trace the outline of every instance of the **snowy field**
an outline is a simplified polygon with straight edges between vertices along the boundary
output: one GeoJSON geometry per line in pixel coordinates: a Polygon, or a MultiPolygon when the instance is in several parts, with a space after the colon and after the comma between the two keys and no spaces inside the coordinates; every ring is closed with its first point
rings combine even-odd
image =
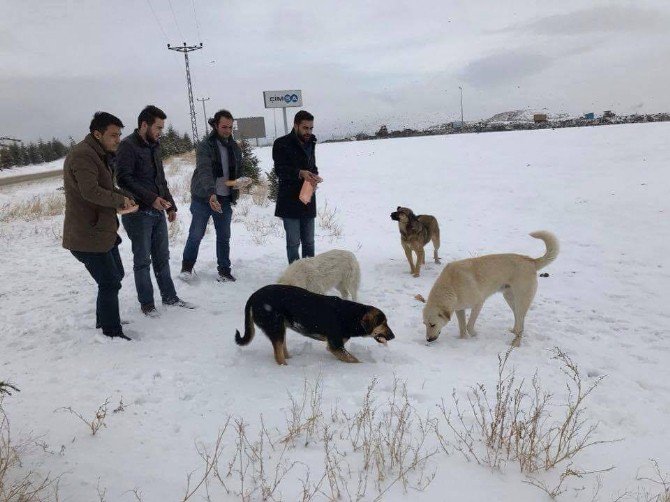
{"type": "MultiPolygon", "coordinates": [[[[94,328],[95,285],[80,263],[60,246],[63,216],[6,218],[9,209],[36,196],[60,198],[59,179],[0,189],[2,260],[0,264],[0,380],[8,379],[22,390],[3,401],[14,439],[33,438],[23,455],[23,469],[60,477],[60,500],[155,501],[184,500],[189,472],[191,500],[229,500],[261,500],[264,486],[269,500],[314,500],[327,500],[340,493],[340,500],[379,500],[538,501],[550,497],[532,483],[554,488],[566,468],[594,473],[566,477],[559,500],[642,500],[662,487],[639,478],[654,477],[652,458],[666,472],[670,471],[670,272],[669,123],[585,128],[444,136],[318,145],[316,158],[324,180],[317,197],[323,217],[317,227],[317,253],[337,247],[355,252],[362,267],[361,301],[383,309],[397,338],[384,347],[369,339],[351,339],[349,349],[362,364],[344,364],[331,356],[323,344],[289,331],[288,344],[293,356],[284,368],[275,364],[270,343],[260,331],[248,347],[236,347],[232,335],[243,326],[243,306],[250,293],[276,279],[286,265],[283,231],[270,206],[255,205],[247,196],[235,210],[231,248],[236,283],[217,283],[213,226],[202,242],[195,284],[176,283],[179,296],[198,305],[197,311],[163,310],[159,320],[142,317],[135,297],[130,244],[122,230],[121,252],[127,274],[120,295],[122,317],[133,342],[104,343],[94,328]],[[585,389],[604,377],[584,402],[584,428],[598,424],[592,441],[616,441],[591,446],[553,469],[524,473],[513,459],[492,468],[465,457],[438,404],[455,414],[453,395],[459,398],[466,425],[474,420],[467,403],[469,389],[482,383],[494,401],[499,357],[510,347],[513,316],[500,295],[490,298],[478,319],[478,338],[458,339],[457,322],[449,323],[436,343],[426,346],[417,292],[426,296],[443,266],[428,262],[420,278],[413,278],[400,246],[397,224],[388,216],[399,204],[436,217],[441,225],[443,262],[496,252],[516,252],[540,257],[544,245],[527,234],[539,229],[553,231],[562,243],[559,258],[544,271],[521,345],[510,354],[507,369],[515,369],[517,382],[536,373],[542,389],[554,395],[546,411],[549,423],[563,421],[569,379],[553,355],[556,347],[568,355],[579,369],[585,389]],[[353,437],[352,425],[365,407],[365,393],[374,378],[375,411],[366,413],[382,444],[398,429],[406,436],[393,443],[408,454],[394,465],[387,445],[365,471],[365,447],[353,437]],[[90,420],[107,399],[107,411],[97,435],[66,406],[90,420]],[[217,452],[218,466],[200,487],[206,465],[198,451],[217,452]],[[404,403],[409,423],[402,423],[397,411],[404,403]],[[298,411],[306,385],[307,401],[303,414],[298,411]],[[396,382],[395,406],[388,406],[396,382]],[[422,436],[420,425],[433,424],[422,436]]],[[[188,203],[182,200],[171,242],[172,276],[178,275],[190,218],[188,203]]],[[[179,161],[167,168],[173,191],[183,198],[193,166],[179,161]]],[[[263,171],[271,169],[271,149],[256,149],[263,171]]],[[[485,447],[476,441],[471,448],[484,457],[485,447]]]]}

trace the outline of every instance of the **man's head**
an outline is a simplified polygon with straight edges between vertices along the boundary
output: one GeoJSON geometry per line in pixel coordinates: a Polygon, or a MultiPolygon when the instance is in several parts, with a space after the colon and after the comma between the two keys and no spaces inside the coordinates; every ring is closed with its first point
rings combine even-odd
{"type": "Polygon", "coordinates": [[[96,112],[94,115],[89,127],[90,132],[101,145],[106,152],[114,153],[117,149],[120,142],[121,134],[121,130],[124,126],[120,119],[110,113],[104,112],[96,112]]]}
{"type": "Polygon", "coordinates": [[[301,110],[297,112],[294,118],[294,125],[293,127],[295,132],[301,140],[301,141],[306,142],[310,139],[314,125],[314,116],[305,110],[301,110]]]}
{"type": "Polygon", "coordinates": [[[147,141],[153,143],[157,142],[161,135],[164,127],[164,123],[167,116],[162,110],[152,105],[147,105],[140,113],[138,117],[138,133],[147,141]]]}
{"type": "Polygon", "coordinates": [[[213,118],[209,120],[210,126],[216,131],[218,136],[224,140],[229,138],[232,136],[234,119],[232,115],[228,110],[223,109],[216,112],[213,118]]]}

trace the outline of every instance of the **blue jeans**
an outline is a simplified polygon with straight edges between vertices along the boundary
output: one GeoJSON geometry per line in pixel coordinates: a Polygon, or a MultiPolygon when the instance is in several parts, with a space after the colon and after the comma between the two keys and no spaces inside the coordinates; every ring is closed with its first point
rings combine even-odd
{"type": "Polygon", "coordinates": [[[118,249],[118,243],[111,250],[103,253],[71,251],[75,258],[83,264],[98,285],[98,292],[96,306],[96,327],[102,328],[104,334],[112,336],[122,333],[119,312],[118,292],[121,288],[121,282],[124,276],[124,271],[118,249]]]}
{"type": "Polygon", "coordinates": [[[192,266],[197,260],[200,243],[205,233],[210,216],[213,220],[216,234],[216,247],[217,263],[219,270],[224,269],[229,271],[231,266],[230,257],[230,241],[231,231],[232,209],[230,202],[230,197],[224,196],[216,196],[221,205],[222,214],[212,210],[207,201],[193,198],[190,207],[192,218],[188,236],[183,254],[183,261],[192,266]]]}
{"type": "Polygon", "coordinates": [[[154,305],[153,290],[150,272],[150,266],[153,262],[153,269],[163,302],[169,302],[178,297],[170,274],[169,259],[169,246],[167,222],[164,213],[153,209],[148,210],[142,210],[122,216],[122,223],[132,243],[133,259],[133,268],[138,300],[141,305],[154,305]]]}
{"type": "Polygon", "coordinates": [[[300,258],[299,251],[300,245],[302,242],[302,258],[310,257],[314,257],[314,232],[315,228],[314,224],[315,218],[283,218],[283,222],[286,235],[286,240],[287,256],[289,264],[300,258]]]}

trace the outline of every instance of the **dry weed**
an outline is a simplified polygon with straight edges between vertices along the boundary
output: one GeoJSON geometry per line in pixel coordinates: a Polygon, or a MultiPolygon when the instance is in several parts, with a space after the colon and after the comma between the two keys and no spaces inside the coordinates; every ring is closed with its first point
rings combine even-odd
{"type": "Polygon", "coordinates": [[[56,216],[64,213],[65,207],[65,199],[63,193],[56,193],[36,196],[27,201],[14,202],[4,205],[0,212],[0,222],[7,222],[20,220],[23,221],[32,221],[43,218],[56,216]]]}

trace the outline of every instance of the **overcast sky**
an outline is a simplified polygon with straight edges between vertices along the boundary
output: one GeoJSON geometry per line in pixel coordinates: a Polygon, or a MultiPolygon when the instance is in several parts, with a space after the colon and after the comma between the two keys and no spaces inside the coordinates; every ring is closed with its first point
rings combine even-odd
{"type": "MultiPolygon", "coordinates": [[[[120,116],[130,134],[140,109],[148,103],[162,107],[177,130],[190,133],[183,55],[168,51],[165,45],[204,42],[204,49],[190,54],[195,97],[210,97],[206,104],[209,117],[219,108],[229,108],[236,117],[265,115],[268,136],[274,136],[274,111],[264,109],[263,90],[302,89],[305,108],[316,116],[315,133],[322,139],[363,130],[373,133],[383,122],[392,127],[431,125],[460,118],[459,85],[463,88],[465,121],[487,118],[499,112],[524,108],[574,114],[611,109],[620,113],[670,111],[670,1],[564,0],[555,3],[544,0],[435,0],[346,2],[342,0],[279,1],[261,0],[0,0],[0,135],[32,140],[40,137],[83,138],[94,110],[105,110],[120,116]]],[[[204,127],[201,104],[196,102],[200,134],[204,127]]],[[[280,109],[276,113],[277,131],[284,132],[280,109]]]]}

